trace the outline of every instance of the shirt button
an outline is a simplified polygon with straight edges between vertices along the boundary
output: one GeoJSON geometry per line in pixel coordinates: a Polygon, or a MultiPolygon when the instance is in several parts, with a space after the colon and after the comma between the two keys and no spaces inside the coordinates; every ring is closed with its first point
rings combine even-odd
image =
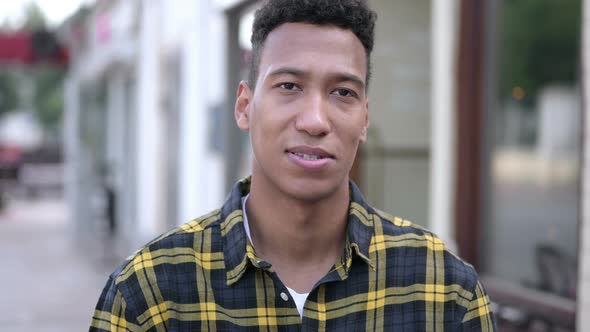
{"type": "Polygon", "coordinates": [[[289,299],[288,295],[284,292],[281,292],[280,296],[284,301],[288,301],[289,299]]]}

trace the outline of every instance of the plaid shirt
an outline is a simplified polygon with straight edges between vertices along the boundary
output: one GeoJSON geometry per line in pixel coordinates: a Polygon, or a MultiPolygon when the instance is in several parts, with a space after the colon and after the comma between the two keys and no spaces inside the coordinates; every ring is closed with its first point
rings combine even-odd
{"type": "Polygon", "coordinates": [[[435,235],[407,221],[393,217],[370,207],[352,181],[346,248],[340,261],[317,284],[307,298],[302,319],[288,291],[269,264],[257,256],[244,231],[241,198],[249,192],[250,178],[237,183],[222,208],[190,222],[158,238],[139,251],[111,275],[101,295],[89,331],[385,331],[494,331],[495,327],[488,298],[473,268],[452,254],[435,235]]]}

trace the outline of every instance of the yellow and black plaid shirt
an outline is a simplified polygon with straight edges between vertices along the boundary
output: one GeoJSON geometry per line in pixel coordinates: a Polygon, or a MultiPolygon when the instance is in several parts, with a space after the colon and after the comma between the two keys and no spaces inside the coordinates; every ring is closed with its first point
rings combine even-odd
{"type": "Polygon", "coordinates": [[[404,220],[393,217],[369,207],[356,186],[352,182],[346,248],[340,262],[316,285],[307,298],[302,319],[288,291],[269,264],[258,257],[247,237],[243,225],[241,198],[249,192],[250,180],[246,179],[236,184],[227,201],[222,208],[182,226],[158,238],[139,251],[111,275],[99,300],[89,331],[444,331],[493,331],[495,327],[488,298],[473,268],[448,251],[440,239],[429,232],[404,220]]]}

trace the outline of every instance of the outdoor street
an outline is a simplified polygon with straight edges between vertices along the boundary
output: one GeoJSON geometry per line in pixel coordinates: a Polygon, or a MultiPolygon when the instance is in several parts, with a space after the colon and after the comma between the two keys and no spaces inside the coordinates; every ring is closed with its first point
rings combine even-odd
{"type": "Polygon", "coordinates": [[[99,236],[92,239],[75,239],[74,234],[69,224],[64,203],[60,198],[41,198],[33,201],[11,200],[4,211],[0,212],[0,261],[1,265],[0,282],[0,330],[14,332],[70,332],[87,330],[95,304],[109,273],[113,271],[119,259],[105,252],[105,240],[101,241],[99,236]]]}

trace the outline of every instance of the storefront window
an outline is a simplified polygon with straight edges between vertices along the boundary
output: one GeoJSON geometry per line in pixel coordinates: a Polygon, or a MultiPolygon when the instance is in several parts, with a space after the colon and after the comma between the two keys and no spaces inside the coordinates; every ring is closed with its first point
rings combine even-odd
{"type": "Polygon", "coordinates": [[[498,71],[498,95],[491,108],[495,131],[490,158],[491,163],[488,213],[481,237],[483,242],[480,253],[482,272],[521,287],[526,291],[540,292],[575,301],[580,193],[581,123],[580,64],[580,18],[581,4],[579,0],[556,1],[548,0],[504,0],[498,15],[497,61],[498,71]]]}

